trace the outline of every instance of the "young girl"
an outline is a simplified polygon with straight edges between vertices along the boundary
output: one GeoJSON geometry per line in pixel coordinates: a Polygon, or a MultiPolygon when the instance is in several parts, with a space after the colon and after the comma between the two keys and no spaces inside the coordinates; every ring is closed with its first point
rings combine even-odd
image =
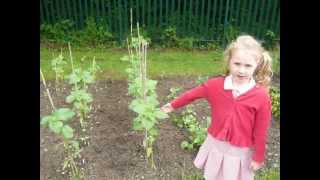
{"type": "Polygon", "coordinates": [[[253,37],[246,35],[238,37],[235,41],[230,44],[225,51],[226,69],[226,76],[217,77],[210,79],[201,85],[184,93],[169,103],[163,106],[161,110],[167,113],[186,105],[199,98],[204,98],[209,102],[211,109],[211,123],[208,129],[208,134],[206,139],[200,148],[198,153],[193,163],[197,168],[204,169],[204,177],[208,180],[254,180],[254,172],[262,167],[265,157],[265,148],[268,128],[271,118],[271,102],[268,92],[268,87],[271,80],[272,73],[271,66],[271,57],[253,37]]]}

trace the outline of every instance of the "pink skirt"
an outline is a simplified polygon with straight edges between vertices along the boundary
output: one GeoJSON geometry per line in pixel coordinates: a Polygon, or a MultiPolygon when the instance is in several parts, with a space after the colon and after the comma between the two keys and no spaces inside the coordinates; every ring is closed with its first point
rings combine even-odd
{"type": "Polygon", "coordinates": [[[254,172],[250,168],[251,159],[252,151],[250,148],[237,147],[232,145],[227,142],[219,140],[215,138],[208,134],[206,139],[200,148],[198,153],[194,161],[194,165],[198,168],[204,170],[204,176],[206,180],[254,180],[254,172]]]}

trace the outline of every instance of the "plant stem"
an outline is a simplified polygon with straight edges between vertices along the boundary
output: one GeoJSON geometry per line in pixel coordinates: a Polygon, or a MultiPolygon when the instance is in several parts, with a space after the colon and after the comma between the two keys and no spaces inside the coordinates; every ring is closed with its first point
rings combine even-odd
{"type": "Polygon", "coordinates": [[[64,145],[65,151],[67,155],[67,158],[65,162],[67,165],[66,167],[68,168],[70,166],[72,176],[74,177],[78,177],[79,175],[78,169],[76,164],[74,160],[74,152],[72,148],[72,146],[70,149],[70,144],[68,140],[64,139],[64,145]]]}

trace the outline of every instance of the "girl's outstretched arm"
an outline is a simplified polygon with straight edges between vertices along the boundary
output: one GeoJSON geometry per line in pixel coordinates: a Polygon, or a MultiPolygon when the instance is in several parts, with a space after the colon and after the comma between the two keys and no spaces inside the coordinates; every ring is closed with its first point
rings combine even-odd
{"type": "Polygon", "coordinates": [[[197,99],[204,98],[208,99],[207,98],[208,94],[208,81],[192,89],[187,91],[169,103],[171,107],[171,108],[176,109],[186,105],[192,102],[197,99]]]}

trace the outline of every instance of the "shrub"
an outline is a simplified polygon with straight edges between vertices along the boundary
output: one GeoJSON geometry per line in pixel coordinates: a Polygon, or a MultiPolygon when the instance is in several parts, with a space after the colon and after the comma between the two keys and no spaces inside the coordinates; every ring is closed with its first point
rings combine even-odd
{"type": "Polygon", "coordinates": [[[270,93],[272,104],[272,112],[273,116],[277,119],[280,119],[280,91],[279,89],[275,87],[271,87],[270,89],[270,93]]]}
{"type": "Polygon", "coordinates": [[[161,36],[161,40],[164,47],[177,47],[178,43],[178,39],[176,33],[176,27],[170,26],[169,27],[165,29],[163,35],[161,36]]]}
{"type": "Polygon", "coordinates": [[[71,40],[72,39],[72,35],[74,31],[74,23],[69,20],[63,20],[59,22],[58,22],[53,25],[48,24],[44,24],[40,25],[40,38],[42,39],[46,39],[55,42],[61,43],[65,43],[71,40]]]}
{"type": "Polygon", "coordinates": [[[264,39],[265,39],[263,43],[263,46],[267,49],[271,49],[275,47],[277,42],[276,39],[277,39],[275,33],[273,31],[269,30],[268,29],[264,35],[264,39]]]}
{"type": "Polygon", "coordinates": [[[191,37],[187,38],[178,39],[178,46],[179,48],[192,49],[193,47],[193,46],[195,39],[191,37]]]}
{"type": "Polygon", "coordinates": [[[255,178],[255,180],[279,180],[280,178],[280,174],[278,170],[271,168],[273,169],[267,169],[263,171],[258,171],[260,172],[256,173],[255,178]]]}
{"type": "Polygon", "coordinates": [[[113,35],[109,32],[107,25],[101,25],[103,24],[102,20],[100,23],[96,23],[94,19],[95,18],[89,17],[91,18],[86,19],[85,25],[85,29],[79,32],[78,35],[77,39],[81,44],[86,43],[90,44],[91,45],[96,46],[100,44],[106,43],[106,42],[114,40],[114,39],[113,35]]]}

